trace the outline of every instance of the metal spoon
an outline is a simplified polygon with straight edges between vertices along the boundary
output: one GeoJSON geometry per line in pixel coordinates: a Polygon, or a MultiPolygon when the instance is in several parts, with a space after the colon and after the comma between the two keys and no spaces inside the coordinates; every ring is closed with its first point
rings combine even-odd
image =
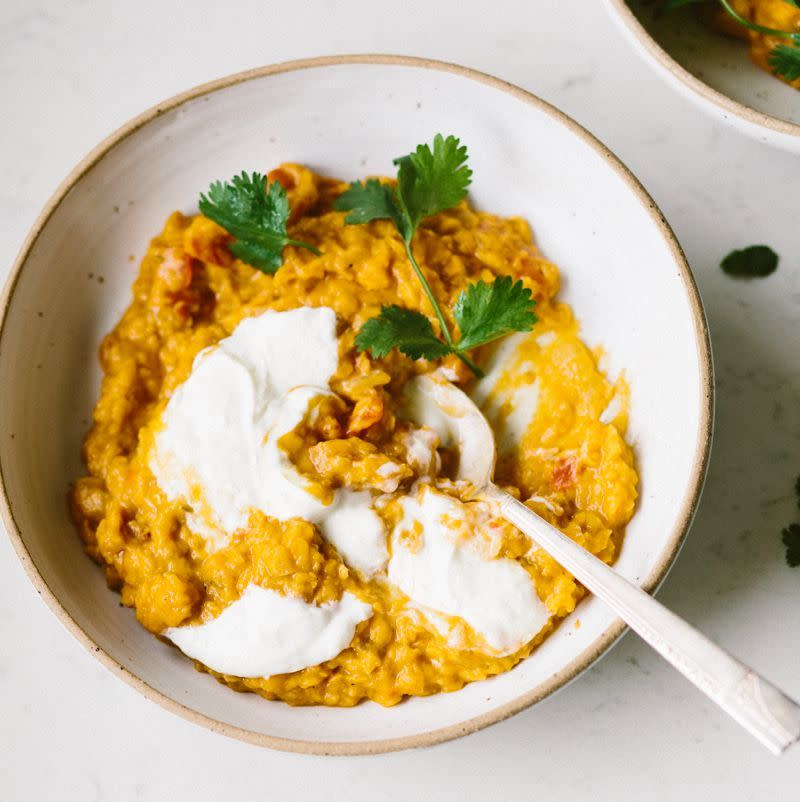
{"type": "Polygon", "coordinates": [[[774,753],[779,754],[800,739],[800,706],[751,669],[734,658],[690,625],[540,517],[530,509],[494,484],[495,446],[493,433],[485,418],[469,397],[451,383],[429,376],[419,376],[407,384],[405,395],[407,417],[432,428],[442,436],[443,444],[455,446],[459,454],[457,478],[470,481],[482,496],[496,501],[502,516],[530,537],[594,594],[605,602],[642,638],[696,686],[774,753]]]}

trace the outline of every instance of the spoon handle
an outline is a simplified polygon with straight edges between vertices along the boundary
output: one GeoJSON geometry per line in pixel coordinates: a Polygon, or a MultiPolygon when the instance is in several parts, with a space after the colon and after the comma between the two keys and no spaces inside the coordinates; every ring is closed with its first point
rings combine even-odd
{"type": "Polygon", "coordinates": [[[779,754],[800,739],[800,706],[752,670],[734,658],[690,625],[537,515],[527,507],[503,491],[493,487],[492,495],[499,501],[502,515],[535,541],[588,589],[604,601],[635,631],[671,664],[774,753],[779,754]]]}

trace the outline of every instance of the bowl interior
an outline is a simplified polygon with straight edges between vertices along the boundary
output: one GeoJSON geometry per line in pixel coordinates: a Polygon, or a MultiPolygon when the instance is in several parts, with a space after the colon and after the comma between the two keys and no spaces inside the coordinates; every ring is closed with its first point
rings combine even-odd
{"type": "Polygon", "coordinates": [[[473,201],[485,210],[525,216],[532,224],[540,248],[563,269],[563,297],[574,306],[589,344],[605,346],[611,373],[624,369],[632,388],[631,431],[641,471],[641,501],[617,565],[623,575],[650,586],[667,570],[689,519],[702,476],[707,444],[709,378],[702,314],[678,253],[643,194],[608,153],[542,103],[465,73],[410,62],[368,63],[344,61],[255,74],[185,99],[133,128],[85,169],[43,225],[10,289],[0,343],[0,456],[10,515],[33,565],[69,618],[116,663],[167,699],[252,739],[287,748],[367,750],[381,747],[378,742],[411,745],[454,735],[496,719],[539,698],[584,667],[619,632],[613,615],[591,598],[533,656],[511,672],[451,694],[412,700],[388,710],[368,703],[351,710],[296,708],[227,690],[143,630],[106,587],[100,570],[85,556],[67,514],[66,495],[69,482],[81,473],[80,446],[99,387],[98,344],[127,304],[138,261],[171,210],[194,211],[198,194],[213,180],[242,170],[267,169],[284,160],[302,161],[321,171],[348,178],[391,171],[391,159],[440,131],[457,133],[469,147],[474,174],[473,201]]]}

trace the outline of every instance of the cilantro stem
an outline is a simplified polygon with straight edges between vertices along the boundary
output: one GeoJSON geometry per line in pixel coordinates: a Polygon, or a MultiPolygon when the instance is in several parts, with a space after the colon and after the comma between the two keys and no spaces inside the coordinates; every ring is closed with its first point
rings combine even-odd
{"type": "Polygon", "coordinates": [[[413,254],[411,246],[411,239],[404,238],[404,243],[407,255],[414,270],[436,315],[446,342],[449,346],[453,347],[453,340],[445,319],[440,307],[427,280],[424,275],[413,254]]]}
{"type": "Polygon", "coordinates": [[[474,374],[479,380],[485,376],[485,372],[461,351],[459,350],[454,350],[453,352],[474,374]]]}
{"type": "Polygon", "coordinates": [[[453,353],[472,371],[477,378],[482,378],[485,374],[466,354],[462,352],[454,342],[438,302],[430,286],[413,254],[411,243],[411,238],[407,239],[404,236],[403,240],[408,258],[438,319],[443,337],[453,353]]]}
{"type": "Polygon", "coordinates": [[[753,31],[767,35],[771,35],[794,39],[797,33],[764,26],[753,22],[740,15],[730,3],[729,0],[718,0],[728,14],[738,22],[753,31]]]}
{"type": "Polygon", "coordinates": [[[321,251],[314,246],[308,243],[291,239],[286,240],[286,245],[304,248],[312,253],[317,256],[321,256],[321,251]]]}

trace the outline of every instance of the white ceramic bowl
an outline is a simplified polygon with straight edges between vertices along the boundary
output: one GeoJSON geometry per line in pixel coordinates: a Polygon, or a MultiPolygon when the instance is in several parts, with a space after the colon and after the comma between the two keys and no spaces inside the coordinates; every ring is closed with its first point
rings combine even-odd
{"type": "Polygon", "coordinates": [[[345,179],[392,170],[390,159],[440,131],[457,133],[469,147],[474,176],[473,201],[485,209],[528,217],[544,253],[562,267],[565,299],[575,306],[587,342],[607,347],[612,373],[624,368],[632,388],[631,435],[641,471],[641,501],[616,567],[649,590],[665,576],[685,535],[697,503],[710,446],[712,381],[707,329],[696,287],[679,247],[653,201],[614,156],[582,128],[546,103],[501,81],[454,66],[401,57],[339,57],[274,66],[227,78],[178,96],[143,114],[106,140],[81,163],[50,200],[23,247],[4,293],[0,334],[0,468],[5,526],[36,588],[64,625],[108,668],[159,704],[216,731],[273,748],[322,753],[367,753],[428,744],[471,732],[539,701],[590,666],[623,631],[623,626],[598,600],[590,599],[529,659],[510,672],[453,693],[413,699],[388,710],[368,702],[353,709],[297,708],[228,690],[143,629],[106,586],[101,571],[85,554],[67,515],[67,484],[81,473],[80,446],[99,387],[97,345],[127,305],[139,258],[171,210],[193,211],[199,193],[213,179],[294,159],[345,179]]]}
{"type": "Polygon", "coordinates": [[[705,111],[757,140],[793,152],[800,153],[800,92],[765,72],[750,61],[746,43],[716,33],[701,22],[689,8],[660,16],[655,13],[661,0],[604,0],[609,12],[626,37],[668,83],[705,111]]]}

